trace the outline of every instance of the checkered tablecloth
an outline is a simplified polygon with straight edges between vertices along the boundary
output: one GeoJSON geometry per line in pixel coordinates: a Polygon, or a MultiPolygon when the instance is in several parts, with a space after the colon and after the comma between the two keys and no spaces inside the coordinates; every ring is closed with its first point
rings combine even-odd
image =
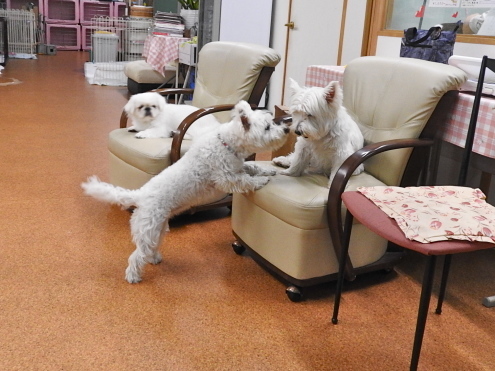
{"type": "MultiPolygon", "coordinates": [[[[495,158],[495,98],[486,97],[482,97],[479,112],[475,136],[472,151],[489,158],[495,158]]],[[[449,116],[442,137],[444,141],[451,143],[460,147],[464,147],[465,138],[467,134],[474,97],[472,94],[461,92],[457,103],[453,111],[449,116]]],[[[307,67],[305,86],[315,86],[324,87],[331,81],[338,81],[342,84],[344,71],[345,67],[337,66],[330,66],[315,65],[307,67]]]]}
{"type": "Polygon", "coordinates": [[[344,66],[332,66],[316,65],[312,65],[307,68],[305,85],[309,87],[325,87],[329,82],[334,81],[338,81],[342,87],[343,75],[345,68],[344,66]]]}
{"type": "Polygon", "coordinates": [[[157,36],[151,35],[146,38],[143,50],[143,55],[146,59],[146,62],[151,65],[154,69],[162,74],[164,73],[164,67],[171,62],[176,61],[179,57],[179,45],[190,40],[189,38],[161,36],[157,36]]]}

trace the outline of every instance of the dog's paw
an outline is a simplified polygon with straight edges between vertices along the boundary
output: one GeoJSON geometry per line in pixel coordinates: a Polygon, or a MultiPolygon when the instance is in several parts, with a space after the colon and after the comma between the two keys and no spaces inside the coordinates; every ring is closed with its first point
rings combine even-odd
{"type": "Polygon", "coordinates": [[[132,284],[141,282],[142,279],[140,275],[128,267],[126,270],[125,274],[125,278],[129,283],[133,283],[132,284]]]}
{"type": "Polygon", "coordinates": [[[289,169],[288,169],[281,171],[280,174],[283,175],[296,177],[300,175],[298,174],[296,174],[293,170],[289,169]]]}
{"type": "Polygon", "coordinates": [[[150,263],[155,265],[161,263],[162,261],[162,257],[160,253],[156,252],[152,258],[151,257],[150,263]]]}
{"type": "Polygon", "coordinates": [[[270,181],[270,177],[266,176],[258,176],[260,177],[256,177],[255,190],[258,190],[265,186],[270,181]]]}
{"type": "Polygon", "coordinates": [[[282,156],[272,159],[272,163],[278,166],[282,167],[287,168],[290,166],[290,162],[287,158],[286,156],[282,156]]]}
{"type": "Polygon", "coordinates": [[[147,138],[149,137],[145,134],[147,133],[141,132],[137,132],[135,135],[136,138],[141,139],[147,138]]]}
{"type": "Polygon", "coordinates": [[[260,174],[260,175],[269,176],[274,176],[278,173],[277,172],[276,170],[266,170],[261,173],[260,174]]]}

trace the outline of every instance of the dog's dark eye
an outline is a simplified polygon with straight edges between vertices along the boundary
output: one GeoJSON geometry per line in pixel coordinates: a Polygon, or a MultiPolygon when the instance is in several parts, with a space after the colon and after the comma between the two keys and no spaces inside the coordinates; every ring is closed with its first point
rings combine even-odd
{"type": "Polygon", "coordinates": [[[137,108],[140,110],[145,106],[141,105],[137,108]]]}
{"type": "Polygon", "coordinates": [[[269,124],[265,127],[265,131],[269,131],[270,129],[270,124],[269,124]]]}
{"type": "Polygon", "coordinates": [[[308,117],[313,117],[313,115],[308,113],[307,116],[308,117]]]}
{"type": "Polygon", "coordinates": [[[151,107],[155,109],[156,107],[156,105],[152,105],[151,107]]]}

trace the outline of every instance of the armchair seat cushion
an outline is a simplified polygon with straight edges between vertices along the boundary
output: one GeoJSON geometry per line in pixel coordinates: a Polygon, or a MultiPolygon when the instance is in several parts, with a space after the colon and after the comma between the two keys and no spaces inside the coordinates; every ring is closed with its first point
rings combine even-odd
{"type": "MultiPolygon", "coordinates": [[[[232,215],[232,225],[235,235],[253,251],[269,263],[294,279],[302,281],[335,274],[338,270],[337,261],[331,243],[327,219],[328,177],[317,174],[310,174],[299,177],[292,177],[278,174],[273,176],[268,184],[255,192],[234,195],[232,215]],[[257,230],[264,230],[261,234],[252,232],[257,230]],[[242,217],[249,214],[248,219],[242,217]]],[[[350,252],[351,260],[357,268],[374,262],[382,257],[386,249],[386,240],[376,236],[361,224],[353,228],[350,252]],[[364,237],[369,242],[368,249],[360,249],[355,242],[364,237]]],[[[370,174],[364,172],[351,178],[347,190],[354,190],[363,184],[374,185],[385,185],[370,174]]],[[[280,170],[269,162],[257,162],[258,166],[271,167],[280,170]]]]}
{"type": "MultiPolygon", "coordinates": [[[[328,228],[326,212],[329,188],[327,187],[328,181],[328,177],[318,174],[309,174],[298,177],[291,177],[278,174],[270,179],[270,181],[266,186],[255,192],[247,194],[244,196],[266,211],[271,213],[285,222],[304,229],[313,229],[328,228]]],[[[348,185],[348,190],[355,190],[364,184],[368,186],[386,185],[365,171],[360,174],[351,178],[348,185]]],[[[256,164],[266,168],[272,168],[280,171],[281,167],[277,167],[268,162],[257,161],[256,164]]]]}
{"type": "Polygon", "coordinates": [[[143,60],[138,60],[127,63],[124,68],[124,74],[129,78],[139,83],[150,83],[161,84],[163,83],[175,74],[175,70],[166,70],[170,76],[164,76],[160,73],[152,68],[153,67],[143,60]]]}
{"type": "Polygon", "coordinates": [[[133,61],[125,64],[124,69],[124,73],[128,78],[128,89],[131,94],[136,94],[145,92],[156,88],[169,81],[175,82],[176,72],[176,68],[173,66],[167,66],[165,70],[165,76],[153,69],[145,60],[139,60],[137,61],[133,61]]]}
{"type": "MultiPolygon", "coordinates": [[[[133,176],[126,177],[129,171],[129,167],[141,172],[145,177],[146,173],[149,177],[146,181],[157,174],[170,165],[170,153],[172,138],[153,138],[139,139],[135,137],[135,133],[129,131],[125,128],[111,131],[109,135],[108,147],[112,164],[116,165],[116,167],[111,166],[110,179],[113,184],[127,188],[137,188],[145,183],[130,187],[134,181],[133,176]]],[[[190,148],[190,140],[184,140],[181,149],[182,155],[190,148]]]]}

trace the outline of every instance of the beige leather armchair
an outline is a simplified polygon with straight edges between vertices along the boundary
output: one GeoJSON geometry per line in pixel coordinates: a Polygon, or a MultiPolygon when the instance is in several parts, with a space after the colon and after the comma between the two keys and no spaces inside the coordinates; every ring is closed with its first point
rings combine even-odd
{"type": "MultiPolygon", "coordinates": [[[[358,186],[387,185],[413,185],[417,183],[429,153],[418,150],[425,146],[431,146],[434,141],[426,139],[435,137],[450,106],[454,103],[458,87],[466,78],[462,71],[451,66],[407,58],[362,57],[354,60],[346,67],[343,86],[345,107],[356,117],[365,138],[366,147],[362,151],[375,151],[387,146],[396,146],[397,150],[379,154],[365,163],[365,172],[350,178],[347,184],[327,188],[327,177],[312,174],[296,177],[277,175],[262,189],[248,194],[234,194],[232,208],[232,229],[237,240],[233,245],[235,251],[240,254],[246,248],[254,260],[289,284],[286,293],[292,301],[300,301],[303,297],[302,288],[337,279],[338,259],[332,243],[329,227],[340,214],[335,205],[340,205],[340,195],[343,190],[355,190],[358,186]],[[405,146],[419,147],[413,151],[405,146]]],[[[358,223],[353,227],[350,244],[350,259],[347,272],[349,278],[362,273],[380,269],[391,269],[402,256],[401,252],[387,252],[387,241],[379,237],[358,223]]],[[[263,166],[273,166],[268,162],[263,166]]]]}
{"type": "MultiPolygon", "coordinates": [[[[163,95],[178,94],[193,94],[192,105],[202,109],[190,115],[179,127],[173,138],[159,138],[137,139],[134,134],[127,131],[127,117],[124,111],[121,116],[120,129],[113,130],[109,135],[110,177],[110,182],[115,185],[131,189],[139,188],[150,179],[179,158],[189,147],[191,141],[183,139],[188,127],[194,123],[198,118],[208,114],[215,114],[222,123],[230,120],[230,110],[239,100],[245,100],[257,106],[274,69],[280,60],[280,55],[272,49],[258,45],[245,43],[223,42],[212,42],[205,45],[200,51],[196,71],[195,89],[165,89],[155,90],[163,95]]],[[[230,195],[224,195],[221,205],[230,205],[231,199],[230,195]]]]}

